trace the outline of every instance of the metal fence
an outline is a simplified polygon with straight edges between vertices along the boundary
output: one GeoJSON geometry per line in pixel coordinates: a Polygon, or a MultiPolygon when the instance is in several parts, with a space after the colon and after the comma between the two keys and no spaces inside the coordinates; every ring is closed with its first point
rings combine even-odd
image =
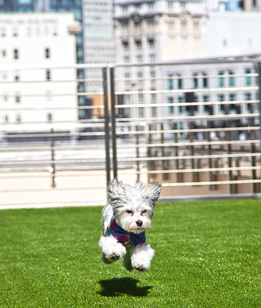
{"type": "Polygon", "coordinates": [[[5,79],[0,80],[1,93],[0,116],[0,208],[11,207],[93,205],[106,204],[106,185],[109,180],[116,177],[131,184],[141,180],[145,182],[158,181],[163,183],[162,197],[166,200],[184,199],[190,196],[198,198],[205,196],[213,197],[245,196],[258,197],[260,193],[260,74],[261,64],[253,59],[239,59],[231,60],[223,59],[214,61],[180,62],[176,63],[130,64],[102,66],[80,65],[68,68],[55,67],[49,68],[22,68],[14,70],[5,70],[5,79]],[[83,70],[96,70],[96,77],[90,80],[84,78],[83,70]]]}

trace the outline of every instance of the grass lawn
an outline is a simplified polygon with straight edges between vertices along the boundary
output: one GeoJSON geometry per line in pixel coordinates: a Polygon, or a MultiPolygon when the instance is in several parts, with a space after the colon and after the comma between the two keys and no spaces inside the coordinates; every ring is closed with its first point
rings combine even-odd
{"type": "Polygon", "coordinates": [[[244,200],[240,201],[204,202],[165,204],[157,204],[151,229],[146,232],[147,240],[156,251],[149,272],[126,272],[120,261],[111,265],[106,265],[101,262],[98,244],[101,228],[101,207],[16,210],[0,210],[0,307],[136,307],[238,307],[261,307],[261,200],[244,200]]]}

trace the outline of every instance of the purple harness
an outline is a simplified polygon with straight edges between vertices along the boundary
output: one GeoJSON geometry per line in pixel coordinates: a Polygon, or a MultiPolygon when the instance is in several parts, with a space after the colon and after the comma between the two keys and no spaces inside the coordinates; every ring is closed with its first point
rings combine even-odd
{"type": "Polygon", "coordinates": [[[136,247],[136,246],[141,244],[142,245],[146,243],[146,240],[145,231],[141,233],[138,234],[131,232],[126,231],[123,229],[118,225],[117,225],[114,217],[113,216],[111,222],[110,226],[111,230],[109,234],[107,235],[109,236],[111,235],[115,237],[117,240],[119,242],[125,246],[129,247],[133,245],[136,247]]]}

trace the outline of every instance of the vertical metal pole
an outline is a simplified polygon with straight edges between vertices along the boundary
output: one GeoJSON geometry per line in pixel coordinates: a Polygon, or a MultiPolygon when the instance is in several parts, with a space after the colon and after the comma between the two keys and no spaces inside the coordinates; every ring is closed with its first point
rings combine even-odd
{"type": "Polygon", "coordinates": [[[108,88],[107,81],[108,83],[107,76],[107,69],[105,66],[103,69],[102,67],[103,85],[104,105],[104,110],[105,130],[105,144],[106,164],[106,171],[107,185],[111,178],[110,173],[110,136],[109,119],[108,100],[108,88]]]}
{"type": "MultiPolygon", "coordinates": [[[[177,170],[181,169],[179,167],[179,158],[178,160],[179,153],[179,148],[177,144],[175,147],[174,145],[174,154],[176,158],[175,162],[176,170],[177,170]]],[[[176,181],[179,183],[183,181],[183,174],[181,173],[177,173],[176,177],[176,181]]],[[[174,135],[174,143],[178,144],[178,132],[175,132],[174,135]]],[[[177,131],[177,123],[174,123],[174,130],[177,131]]]]}
{"type": "MultiPolygon", "coordinates": [[[[137,165],[136,170],[137,174],[136,175],[136,182],[138,183],[140,180],[140,164],[139,157],[140,159],[139,146],[139,134],[136,134],[136,155],[137,161],[136,165],[137,163],[136,167],[137,165]]],[[[139,130],[138,124],[136,127],[136,132],[140,131],[139,130]]]]}
{"type": "MultiPolygon", "coordinates": [[[[152,124],[149,124],[148,127],[149,131],[148,138],[148,145],[151,145],[152,143],[152,132],[151,134],[152,128],[152,124]]],[[[147,165],[148,167],[148,171],[153,171],[154,169],[154,165],[153,161],[148,161],[147,165]]],[[[148,158],[151,158],[152,157],[153,149],[149,146],[147,150],[147,154],[148,158]]],[[[154,179],[155,178],[155,174],[153,174],[149,177],[154,179]]],[[[150,178],[149,181],[150,183],[150,178]]]]}
{"type": "MultiPolygon", "coordinates": [[[[231,142],[232,140],[231,135],[231,131],[227,131],[227,141],[229,141],[227,148],[227,151],[228,155],[232,154],[232,146],[231,142]]],[[[229,181],[231,181],[233,180],[232,163],[232,158],[230,157],[228,157],[228,163],[229,171],[228,173],[229,177],[229,181]]],[[[235,189],[235,185],[231,184],[229,184],[229,194],[233,194],[236,193],[235,189]]],[[[227,120],[227,128],[231,128],[231,121],[229,120],[227,120]]]]}
{"type": "MultiPolygon", "coordinates": [[[[254,169],[256,166],[256,157],[254,156],[251,157],[252,175],[252,180],[257,180],[256,169],[254,169]]],[[[256,184],[259,184],[255,182],[253,183],[252,184],[252,191],[253,193],[257,193],[259,192],[258,185],[256,184]]],[[[253,155],[258,152],[256,150],[256,145],[255,143],[251,143],[250,146],[250,150],[253,155]]],[[[250,130],[250,140],[254,141],[255,139],[255,135],[256,135],[254,130],[250,130]]],[[[250,126],[253,128],[255,125],[254,121],[255,122],[253,117],[251,117],[250,120],[250,126]]],[[[253,113],[253,104],[250,104],[250,113],[253,113]]]]}
{"type": "MultiPolygon", "coordinates": [[[[191,157],[194,157],[195,154],[194,147],[192,144],[194,141],[194,133],[190,131],[193,129],[193,124],[192,122],[188,122],[189,130],[190,130],[189,133],[189,137],[191,145],[190,146],[190,153],[191,157]]],[[[199,173],[192,172],[192,181],[194,182],[198,182],[197,175],[199,173]]],[[[191,158],[191,169],[195,170],[195,162],[194,158],[191,158]]]]}
{"type": "Polygon", "coordinates": [[[117,153],[116,134],[116,126],[115,103],[115,85],[114,72],[114,68],[111,67],[110,70],[110,88],[111,108],[111,122],[112,144],[113,164],[113,175],[117,180],[117,153]]]}
{"type": "MultiPolygon", "coordinates": [[[[213,167],[212,158],[211,159],[212,152],[212,148],[210,143],[211,141],[211,132],[209,130],[212,126],[212,121],[208,121],[207,127],[208,129],[207,135],[208,147],[208,156],[209,156],[208,160],[208,164],[210,171],[213,167]]],[[[211,170],[209,173],[209,177],[211,182],[216,180],[216,178],[211,170]]],[[[212,190],[218,189],[217,188],[217,186],[215,185],[210,185],[209,189],[212,190]]]]}
{"type": "MultiPolygon", "coordinates": [[[[257,63],[258,81],[258,90],[259,108],[259,141],[260,139],[259,149],[260,155],[261,153],[261,62],[259,62],[257,63]]],[[[261,179],[261,155],[260,158],[260,172],[259,179],[261,179]]],[[[260,181],[257,186],[258,186],[258,190],[260,193],[260,183],[261,185],[260,181]]]]}
{"type": "Polygon", "coordinates": [[[51,130],[51,153],[52,169],[52,182],[51,186],[54,188],[56,187],[56,183],[55,180],[56,176],[55,155],[55,137],[53,136],[54,132],[53,127],[51,130]]]}

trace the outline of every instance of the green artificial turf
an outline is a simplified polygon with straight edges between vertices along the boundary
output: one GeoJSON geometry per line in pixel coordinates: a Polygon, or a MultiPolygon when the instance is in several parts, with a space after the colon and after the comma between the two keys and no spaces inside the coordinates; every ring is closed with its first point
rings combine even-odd
{"type": "Polygon", "coordinates": [[[136,307],[261,307],[261,200],[243,200],[241,201],[205,202],[162,204],[157,204],[151,229],[146,232],[147,240],[156,251],[150,270],[146,272],[127,272],[122,266],[121,261],[111,265],[101,263],[98,242],[101,230],[101,207],[16,210],[0,210],[0,307],[136,307]]]}

